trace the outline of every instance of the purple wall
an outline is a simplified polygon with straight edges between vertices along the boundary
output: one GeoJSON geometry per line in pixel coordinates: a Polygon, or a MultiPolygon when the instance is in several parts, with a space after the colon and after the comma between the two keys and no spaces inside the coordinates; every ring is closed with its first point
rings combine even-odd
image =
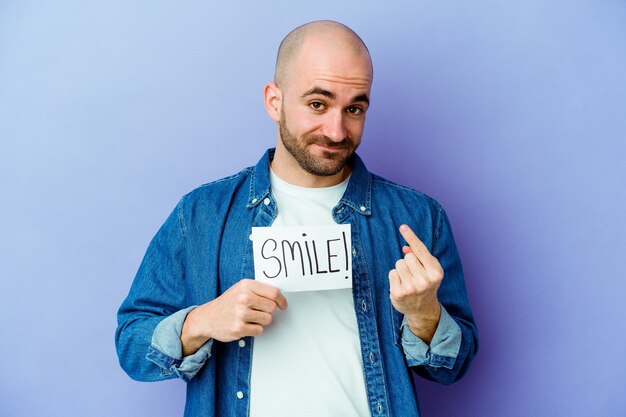
{"type": "Polygon", "coordinates": [[[3,324],[0,340],[0,416],[181,416],[185,384],[179,381],[150,384],[131,381],[118,366],[113,343],[116,309],[125,295],[149,241],[183,192],[252,164],[274,140],[274,126],[264,112],[261,97],[263,83],[271,78],[275,49],[284,34],[297,24],[323,17],[343,21],[360,33],[370,48],[376,70],[373,101],[360,153],[372,171],[429,193],[447,207],[464,262],[468,288],[481,335],[481,349],[470,373],[459,383],[447,388],[419,380],[418,385],[424,415],[433,416],[625,416],[626,328],[621,317],[626,310],[626,4],[621,1],[432,2],[418,1],[400,5],[349,3],[322,0],[311,4],[251,2],[247,6],[114,1],[89,6],[86,2],[1,2],[0,7],[0,310],[3,324]]]}

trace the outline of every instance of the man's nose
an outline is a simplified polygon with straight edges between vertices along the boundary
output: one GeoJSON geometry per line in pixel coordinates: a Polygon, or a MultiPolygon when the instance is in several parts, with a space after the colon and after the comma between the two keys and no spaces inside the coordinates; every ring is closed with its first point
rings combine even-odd
{"type": "Polygon", "coordinates": [[[347,130],[345,124],[345,115],[341,112],[329,112],[325,121],[324,130],[323,134],[335,142],[340,142],[346,138],[347,134],[347,130]]]}

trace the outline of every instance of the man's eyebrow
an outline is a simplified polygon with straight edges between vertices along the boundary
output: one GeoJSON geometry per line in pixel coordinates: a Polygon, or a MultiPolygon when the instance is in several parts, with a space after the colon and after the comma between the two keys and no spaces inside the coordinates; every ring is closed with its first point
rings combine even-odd
{"type": "MultiPolygon", "coordinates": [[[[319,87],[314,87],[305,92],[302,96],[303,99],[310,95],[321,95],[327,97],[332,100],[336,99],[336,95],[332,92],[319,87]]],[[[362,94],[353,98],[352,102],[364,102],[369,105],[369,99],[367,94],[362,94]]]]}
{"type": "Polygon", "coordinates": [[[367,95],[368,94],[362,94],[357,96],[351,101],[356,102],[364,102],[369,105],[369,99],[367,95]]]}
{"type": "Polygon", "coordinates": [[[333,92],[323,89],[319,87],[314,87],[302,94],[302,98],[304,98],[310,95],[322,95],[331,99],[335,99],[336,96],[333,92]]]}

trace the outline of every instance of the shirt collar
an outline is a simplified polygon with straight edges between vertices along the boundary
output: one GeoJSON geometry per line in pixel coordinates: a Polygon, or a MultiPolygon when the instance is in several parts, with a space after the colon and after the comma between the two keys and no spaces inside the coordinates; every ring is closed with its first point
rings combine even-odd
{"type": "MultiPolygon", "coordinates": [[[[370,174],[359,156],[355,152],[350,163],[352,171],[347,188],[341,200],[335,208],[336,211],[342,211],[344,205],[351,207],[355,211],[363,215],[371,215],[371,192],[372,180],[370,174]]],[[[247,207],[250,208],[255,207],[270,196],[270,179],[269,175],[270,163],[274,156],[275,148],[269,148],[253,168],[247,207]]]]}

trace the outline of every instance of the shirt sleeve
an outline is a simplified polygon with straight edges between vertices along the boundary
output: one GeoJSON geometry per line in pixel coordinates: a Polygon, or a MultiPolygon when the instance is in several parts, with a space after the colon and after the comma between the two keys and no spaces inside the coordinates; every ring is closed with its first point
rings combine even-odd
{"type": "Polygon", "coordinates": [[[401,341],[408,366],[417,366],[424,365],[436,368],[445,367],[443,368],[452,369],[460,350],[462,335],[460,327],[442,305],[441,308],[441,314],[437,329],[429,346],[417,336],[412,333],[405,318],[401,325],[402,334],[401,341]]]}
{"type": "Polygon", "coordinates": [[[201,346],[194,354],[184,357],[182,354],[182,344],[180,338],[184,321],[188,313],[193,310],[196,306],[192,306],[181,310],[165,318],[158,324],[153,333],[151,343],[146,358],[153,362],[161,368],[161,375],[165,377],[174,375],[186,381],[190,381],[204,365],[210,357],[213,340],[211,338],[201,346]]]}

